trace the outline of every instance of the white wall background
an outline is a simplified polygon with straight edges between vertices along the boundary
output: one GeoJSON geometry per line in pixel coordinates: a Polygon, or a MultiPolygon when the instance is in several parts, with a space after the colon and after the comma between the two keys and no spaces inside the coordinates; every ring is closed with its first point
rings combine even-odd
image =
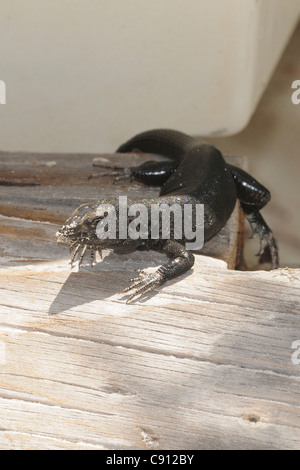
{"type": "Polygon", "coordinates": [[[205,135],[235,133],[247,124],[297,20],[300,8],[299,0],[43,0],[0,0],[0,79],[6,82],[6,105],[0,105],[0,146],[1,150],[98,152],[114,150],[118,144],[137,132],[154,127],[171,127],[193,134],[205,135]]]}

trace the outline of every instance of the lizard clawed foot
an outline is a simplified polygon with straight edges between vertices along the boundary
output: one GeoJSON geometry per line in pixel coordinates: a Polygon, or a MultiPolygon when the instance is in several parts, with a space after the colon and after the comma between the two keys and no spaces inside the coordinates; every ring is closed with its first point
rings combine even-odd
{"type": "Polygon", "coordinates": [[[121,294],[125,294],[129,293],[126,304],[136,297],[141,297],[155,289],[157,287],[162,285],[167,281],[176,277],[186,272],[191,269],[194,263],[194,257],[192,253],[184,249],[182,245],[175,240],[167,240],[164,245],[163,250],[171,259],[161,266],[153,273],[146,275],[143,271],[138,278],[133,280],[133,284],[122,291],[121,294]]]}
{"type": "Polygon", "coordinates": [[[261,263],[267,262],[271,262],[272,269],[277,269],[279,265],[278,249],[277,244],[272,232],[263,230],[259,231],[260,243],[260,247],[259,251],[256,256],[260,256],[259,261],[261,263]]]}
{"type": "Polygon", "coordinates": [[[259,212],[248,215],[246,215],[252,227],[253,233],[250,238],[254,238],[257,233],[259,235],[260,243],[260,247],[259,251],[256,256],[260,256],[259,262],[262,263],[267,262],[271,262],[272,269],[277,269],[279,265],[279,260],[277,243],[271,230],[266,223],[262,217],[259,212]]]}
{"type": "Polygon", "coordinates": [[[136,297],[141,297],[145,295],[164,283],[166,280],[162,271],[158,270],[151,274],[147,275],[142,272],[140,276],[130,281],[134,282],[128,287],[121,291],[120,294],[126,294],[132,292],[129,296],[125,303],[128,303],[136,297]]]}
{"type": "Polygon", "coordinates": [[[90,264],[92,268],[95,260],[95,254],[96,250],[99,254],[101,259],[102,259],[102,251],[96,246],[91,246],[80,244],[73,243],[70,247],[70,254],[74,250],[70,263],[72,268],[78,254],[80,253],[79,259],[78,262],[78,268],[80,269],[82,262],[87,250],[89,249],[90,251],[90,264]]]}

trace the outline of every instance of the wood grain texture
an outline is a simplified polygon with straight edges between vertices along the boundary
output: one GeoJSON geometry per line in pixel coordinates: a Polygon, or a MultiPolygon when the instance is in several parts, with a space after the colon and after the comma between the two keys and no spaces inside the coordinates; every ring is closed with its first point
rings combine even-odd
{"type": "MultiPolygon", "coordinates": [[[[300,340],[299,325],[300,271],[287,269],[251,272],[228,270],[236,256],[241,220],[238,207],[226,228],[206,249],[206,254],[197,254],[193,272],[167,284],[142,300],[126,304],[119,293],[140,268],[154,269],[163,261],[158,253],[142,252],[119,256],[106,251],[104,259],[91,269],[87,262],[80,271],[70,269],[67,249],[55,242],[55,233],[65,210],[64,202],[77,206],[79,200],[73,201],[71,188],[77,192],[78,187],[62,181],[54,189],[40,180],[40,186],[2,186],[0,225],[0,449],[298,449],[300,445],[300,369],[293,343],[300,340]],[[28,218],[18,218],[18,205],[27,209],[28,218]]],[[[141,186],[115,188],[110,181],[105,181],[103,191],[112,190],[141,191],[141,186]]],[[[29,181],[28,177],[19,173],[14,182],[29,181]]],[[[94,178],[92,195],[100,181],[94,178]]],[[[56,161],[56,156],[51,155],[47,161],[56,161]]]]}

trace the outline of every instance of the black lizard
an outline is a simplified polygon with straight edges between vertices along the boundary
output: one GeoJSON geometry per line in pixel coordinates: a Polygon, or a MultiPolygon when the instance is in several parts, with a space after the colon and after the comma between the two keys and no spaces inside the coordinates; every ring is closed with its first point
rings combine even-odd
{"type": "MultiPolygon", "coordinates": [[[[137,167],[124,169],[120,172],[111,173],[120,176],[129,176],[143,182],[145,185],[161,186],[160,198],[150,199],[129,200],[127,205],[138,202],[148,207],[152,204],[166,203],[171,204],[175,202],[182,206],[186,204],[204,204],[204,241],[211,239],[223,228],[230,216],[238,198],[254,233],[259,235],[260,241],[259,255],[264,259],[268,254],[273,269],[278,267],[278,248],[272,232],[259,212],[270,199],[270,192],[248,173],[232,165],[226,163],[220,151],[212,145],[177,131],[165,129],[160,129],[143,132],[137,135],[119,147],[117,151],[122,153],[137,150],[148,153],[159,154],[172,159],[160,162],[149,161],[137,167]]],[[[155,273],[135,279],[132,285],[123,291],[130,294],[128,300],[143,295],[173,278],[189,270],[194,265],[194,255],[183,246],[186,239],[176,240],[172,231],[168,239],[151,239],[132,239],[128,237],[124,239],[99,239],[96,232],[99,221],[103,220],[103,215],[99,216],[98,206],[105,204],[116,209],[118,215],[118,198],[109,197],[91,204],[84,204],[78,207],[57,233],[57,241],[70,244],[70,250],[74,250],[71,263],[79,255],[79,266],[88,248],[93,262],[95,250],[100,251],[107,248],[122,253],[138,249],[148,249],[165,252],[170,260],[161,266],[155,273]]]]}

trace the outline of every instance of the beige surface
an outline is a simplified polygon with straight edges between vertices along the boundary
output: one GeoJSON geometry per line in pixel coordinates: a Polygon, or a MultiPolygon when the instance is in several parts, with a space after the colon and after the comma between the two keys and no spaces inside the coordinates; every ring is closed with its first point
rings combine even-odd
{"type": "MultiPolygon", "coordinates": [[[[280,266],[300,267],[300,186],[299,182],[300,170],[300,105],[292,105],[291,96],[293,91],[291,87],[293,81],[300,78],[300,24],[289,44],[249,125],[242,133],[228,138],[216,138],[211,141],[230,155],[247,155],[250,172],[271,190],[272,200],[262,212],[278,239],[280,250],[280,266]]],[[[253,254],[257,248],[256,242],[249,241],[247,245],[249,254],[247,258],[250,267],[256,267],[253,263],[253,254]]]]}
{"type": "Polygon", "coordinates": [[[77,152],[112,152],[124,140],[145,129],[161,127],[177,128],[188,133],[203,132],[233,133],[245,126],[296,23],[300,7],[299,0],[58,0],[1,0],[0,31],[0,79],[5,80],[7,87],[7,104],[0,109],[0,149],[16,151],[77,152]]]}

